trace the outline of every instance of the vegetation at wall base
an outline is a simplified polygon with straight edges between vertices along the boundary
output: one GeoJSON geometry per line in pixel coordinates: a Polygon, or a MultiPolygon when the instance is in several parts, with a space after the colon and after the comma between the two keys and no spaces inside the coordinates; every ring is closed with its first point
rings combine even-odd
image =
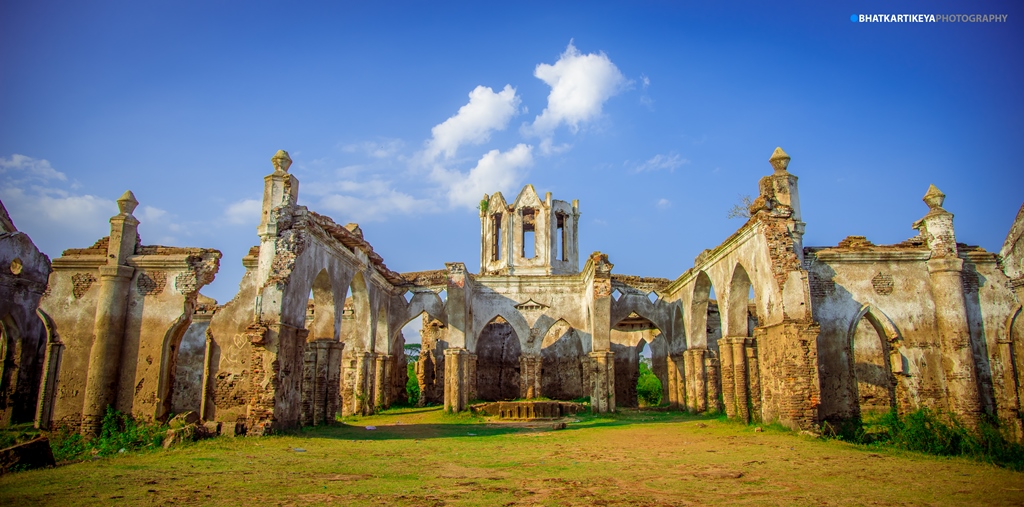
{"type": "Polygon", "coordinates": [[[87,458],[91,456],[108,456],[125,452],[159,448],[168,429],[166,425],[140,421],[132,416],[108,407],[102,423],[100,436],[89,440],[78,433],[66,428],[55,432],[50,435],[51,448],[56,462],[71,461],[87,458]]]}
{"type": "Polygon", "coordinates": [[[883,446],[941,456],[962,456],[1018,471],[1024,471],[1024,443],[1015,443],[1007,439],[1000,430],[996,421],[988,418],[983,418],[976,431],[972,431],[951,414],[940,413],[924,408],[902,415],[898,414],[895,410],[878,415],[869,415],[862,421],[849,421],[845,424],[826,425],[823,429],[826,436],[868,446],[883,446]]]}

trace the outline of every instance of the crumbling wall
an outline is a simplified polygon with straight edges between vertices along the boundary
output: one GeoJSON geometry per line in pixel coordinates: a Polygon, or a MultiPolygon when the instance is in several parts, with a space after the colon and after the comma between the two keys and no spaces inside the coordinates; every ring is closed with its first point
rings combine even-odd
{"type": "Polygon", "coordinates": [[[568,328],[553,342],[542,348],[541,383],[541,396],[552,399],[569,401],[589,395],[584,383],[584,361],[586,357],[581,340],[572,328],[568,328]]]}
{"type": "Polygon", "coordinates": [[[17,231],[0,202],[0,428],[15,423],[29,422],[35,418],[40,382],[45,368],[44,360],[48,337],[45,327],[36,312],[40,300],[46,288],[46,282],[51,270],[50,259],[38,250],[27,235],[17,231]]]}
{"type": "Polygon", "coordinates": [[[439,321],[431,318],[424,314],[421,330],[421,348],[416,370],[420,393],[419,406],[442,404],[444,400],[444,363],[446,344],[443,339],[445,332],[445,326],[439,321]]]}
{"type": "Polygon", "coordinates": [[[256,296],[255,270],[257,265],[259,247],[253,247],[241,262],[246,270],[239,285],[239,290],[235,297],[218,309],[210,321],[208,332],[210,339],[210,369],[208,379],[205,419],[219,421],[232,428],[241,421],[243,431],[253,371],[251,366],[252,346],[246,335],[246,328],[252,323],[253,315],[252,304],[256,296]]]}
{"type": "Polygon", "coordinates": [[[205,391],[204,387],[207,331],[213,314],[217,307],[216,302],[208,298],[200,296],[200,300],[193,315],[191,323],[182,338],[178,350],[174,378],[171,408],[171,412],[175,414],[191,411],[201,413],[205,391]]]}
{"type": "Polygon", "coordinates": [[[480,334],[477,344],[477,375],[476,382],[477,396],[480,400],[491,401],[513,400],[520,397],[520,357],[521,351],[519,339],[511,325],[502,320],[493,322],[484,327],[480,334]]]}

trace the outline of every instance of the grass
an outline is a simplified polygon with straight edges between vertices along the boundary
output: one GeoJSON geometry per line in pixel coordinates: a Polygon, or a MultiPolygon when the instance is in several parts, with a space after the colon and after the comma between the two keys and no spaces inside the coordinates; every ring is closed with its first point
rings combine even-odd
{"type": "Polygon", "coordinates": [[[118,454],[53,469],[30,471],[0,477],[0,505],[65,505],[194,503],[204,505],[553,505],[656,505],[711,504],[834,505],[861,504],[1018,505],[1024,503],[1024,474],[960,458],[937,457],[891,448],[871,448],[840,441],[811,438],[769,426],[757,433],[754,427],[708,417],[661,411],[632,410],[606,416],[584,415],[571,419],[567,429],[554,431],[550,422],[498,424],[468,413],[445,414],[440,407],[394,409],[379,415],[347,418],[341,425],[305,429],[293,434],[259,438],[217,438],[159,452],[118,454]]]}

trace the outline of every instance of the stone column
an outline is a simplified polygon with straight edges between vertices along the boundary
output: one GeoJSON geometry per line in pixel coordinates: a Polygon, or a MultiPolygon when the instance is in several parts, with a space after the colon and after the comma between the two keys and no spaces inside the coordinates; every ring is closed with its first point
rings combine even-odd
{"type": "Polygon", "coordinates": [[[446,412],[459,412],[467,408],[469,399],[467,386],[468,362],[469,353],[463,348],[452,347],[445,350],[444,405],[446,412]]]}
{"type": "Polygon", "coordinates": [[[725,413],[728,418],[735,418],[737,414],[735,381],[735,367],[733,357],[733,350],[732,339],[724,337],[718,340],[720,360],[720,367],[722,396],[724,403],[725,413]]]}
{"type": "Polygon", "coordinates": [[[540,396],[541,386],[541,368],[542,362],[540,356],[524,354],[520,356],[520,397],[527,399],[535,398],[540,396]]]}
{"type": "Polygon", "coordinates": [[[477,399],[477,362],[478,356],[475,354],[470,354],[468,358],[468,372],[467,376],[468,396],[469,401],[477,399]]]}
{"type": "Polygon", "coordinates": [[[53,408],[56,394],[56,387],[64,344],[54,339],[51,323],[47,322],[47,342],[44,354],[43,369],[41,379],[34,423],[34,427],[40,429],[49,429],[51,424],[53,408]]]}
{"type": "Polygon", "coordinates": [[[328,342],[327,387],[326,385],[325,419],[328,424],[333,423],[341,410],[341,398],[342,360],[345,344],[337,341],[328,342]]]}
{"type": "Polygon", "coordinates": [[[388,393],[387,384],[388,386],[387,366],[389,355],[378,353],[374,355],[374,371],[373,396],[373,411],[388,407],[388,393]]]}
{"type": "Polygon", "coordinates": [[[761,394],[759,364],[758,363],[756,343],[754,339],[748,338],[746,341],[746,352],[749,392],[751,402],[750,404],[753,412],[750,415],[752,419],[761,420],[761,394]]]}
{"type": "Polygon", "coordinates": [[[328,413],[328,401],[329,359],[330,349],[333,342],[330,338],[312,342],[315,350],[315,381],[313,395],[313,414],[312,412],[313,425],[318,425],[327,423],[334,415],[328,413]]]}
{"type": "Polygon", "coordinates": [[[706,390],[707,410],[711,412],[721,412],[723,409],[720,398],[721,392],[720,372],[721,370],[719,360],[710,353],[705,353],[703,357],[706,382],[706,390]]]}
{"type": "MultiPolygon", "coordinates": [[[[688,349],[683,353],[684,365],[684,373],[686,377],[686,402],[687,410],[692,413],[698,412],[697,403],[697,383],[695,371],[697,363],[695,356],[696,350],[688,349]]],[[[702,359],[699,364],[703,365],[702,359]]]]}
{"type": "Polygon", "coordinates": [[[591,405],[593,413],[606,413],[615,411],[615,392],[614,353],[610,351],[596,351],[589,353],[592,367],[591,377],[593,381],[593,388],[591,396],[591,405]]]}
{"type": "Polygon", "coordinates": [[[731,340],[733,361],[733,374],[735,395],[736,411],[738,417],[745,422],[750,422],[750,413],[748,403],[747,369],[746,358],[746,337],[736,337],[731,340]]]}
{"type": "Polygon", "coordinates": [[[81,431],[86,436],[98,436],[107,407],[116,402],[116,387],[118,383],[127,312],[127,298],[130,284],[135,269],[126,265],[129,256],[133,255],[137,238],[137,229],[139,222],[132,214],[138,203],[131,191],[126,191],[117,202],[121,213],[110,219],[111,229],[108,246],[107,264],[99,268],[100,283],[94,322],[94,340],[90,352],[81,431]]]}
{"type": "Polygon", "coordinates": [[[953,224],[953,215],[941,207],[945,196],[932,184],[923,199],[931,210],[913,226],[919,229],[931,252],[931,259],[927,262],[932,297],[935,306],[937,331],[942,349],[942,367],[946,382],[947,407],[970,427],[976,427],[980,420],[982,411],[975,364],[973,355],[962,282],[963,260],[959,258],[953,224]]]}
{"type": "Polygon", "coordinates": [[[687,392],[688,384],[684,378],[686,361],[684,352],[677,354],[670,354],[667,358],[669,389],[669,405],[671,409],[678,410],[686,410],[688,401],[687,392]]]}
{"type": "Polygon", "coordinates": [[[369,409],[372,405],[372,392],[369,388],[373,373],[371,364],[372,360],[372,353],[362,350],[354,350],[344,354],[341,384],[342,394],[342,415],[369,414],[369,409]]]}

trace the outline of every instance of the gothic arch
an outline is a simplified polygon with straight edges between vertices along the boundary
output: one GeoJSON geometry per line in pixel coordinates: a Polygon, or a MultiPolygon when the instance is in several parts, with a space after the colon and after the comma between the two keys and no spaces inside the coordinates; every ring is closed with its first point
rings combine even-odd
{"type": "MultiPolygon", "coordinates": [[[[730,278],[725,314],[723,336],[734,337],[751,336],[748,324],[748,316],[749,292],[754,288],[749,276],[748,272],[741,262],[737,262],[730,278]]],[[[723,306],[720,304],[720,311],[723,306]]],[[[755,288],[755,298],[757,293],[755,288]]]]}
{"type": "Polygon", "coordinates": [[[689,348],[704,348],[708,346],[707,325],[707,314],[710,297],[710,292],[712,285],[711,279],[706,272],[702,270],[697,275],[694,283],[689,312],[691,317],[689,318],[690,326],[688,336],[689,344],[689,348]]]}
{"type": "Polygon", "coordinates": [[[854,398],[858,414],[860,410],[859,383],[856,367],[856,335],[862,319],[866,319],[870,324],[878,337],[882,356],[882,372],[888,385],[886,390],[889,398],[888,404],[890,408],[895,408],[897,404],[897,380],[895,374],[904,373],[903,358],[899,350],[902,344],[902,337],[898,329],[885,313],[873,305],[867,303],[862,305],[858,312],[849,324],[847,334],[850,353],[849,357],[851,380],[851,387],[854,391],[854,398]]]}

